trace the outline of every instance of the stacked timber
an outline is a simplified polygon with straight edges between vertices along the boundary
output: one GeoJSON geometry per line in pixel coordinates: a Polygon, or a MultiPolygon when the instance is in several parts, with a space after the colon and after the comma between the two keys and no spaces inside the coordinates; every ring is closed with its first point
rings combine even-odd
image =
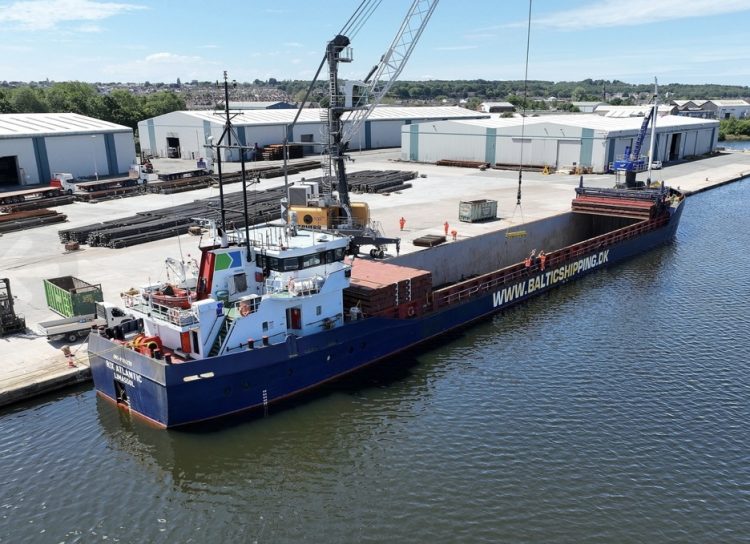
{"type": "MultiPolygon", "coordinates": [[[[263,160],[283,160],[284,156],[284,144],[272,144],[262,148],[262,156],[263,160]]],[[[301,144],[288,144],[288,159],[303,158],[303,149],[301,144]]]]}
{"type": "Polygon", "coordinates": [[[353,264],[350,286],[344,290],[344,307],[349,308],[357,308],[366,316],[378,315],[390,317],[409,318],[420,314],[428,303],[432,285],[431,273],[427,271],[375,261],[356,259],[353,264]]]}

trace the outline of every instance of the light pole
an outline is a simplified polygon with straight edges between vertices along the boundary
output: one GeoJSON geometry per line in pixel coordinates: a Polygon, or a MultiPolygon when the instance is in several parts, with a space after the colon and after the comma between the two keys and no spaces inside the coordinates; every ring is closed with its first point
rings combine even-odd
{"type": "Polygon", "coordinates": [[[96,181],[98,181],[98,171],[96,159],[96,135],[91,135],[91,136],[93,143],[93,147],[92,154],[94,166],[94,172],[96,181]]]}

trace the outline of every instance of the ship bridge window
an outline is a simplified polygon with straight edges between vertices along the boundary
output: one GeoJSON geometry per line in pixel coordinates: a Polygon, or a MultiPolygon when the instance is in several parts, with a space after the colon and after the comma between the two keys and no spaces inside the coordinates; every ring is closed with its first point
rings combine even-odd
{"type": "Polygon", "coordinates": [[[295,257],[293,258],[289,258],[283,259],[283,270],[286,271],[292,270],[296,270],[300,268],[299,258],[295,257]]]}
{"type": "Polygon", "coordinates": [[[302,268],[306,268],[321,265],[321,256],[324,256],[324,254],[317,253],[319,254],[306,255],[302,257],[302,268]]]}
{"type": "Polygon", "coordinates": [[[304,269],[330,263],[338,262],[343,260],[345,256],[345,252],[344,248],[336,248],[336,249],[324,251],[299,257],[293,257],[281,259],[260,254],[256,254],[256,265],[263,270],[276,271],[282,272],[286,271],[304,269]]]}

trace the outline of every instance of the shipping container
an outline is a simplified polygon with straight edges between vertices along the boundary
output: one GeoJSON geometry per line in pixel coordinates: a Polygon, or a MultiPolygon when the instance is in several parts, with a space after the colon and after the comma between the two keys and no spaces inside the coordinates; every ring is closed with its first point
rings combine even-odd
{"type": "Polygon", "coordinates": [[[64,317],[69,317],[94,314],[96,302],[103,302],[101,284],[91,284],[72,276],[61,277],[43,280],[47,304],[49,308],[64,317]]]}
{"type": "Polygon", "coordinates": [[[459,205],[459,220],[463,222],[474,222],[483,221],[496,218],[497,214],[497,200],[481,199],[483,200],[465,201],[461,201],[459,205]]]}

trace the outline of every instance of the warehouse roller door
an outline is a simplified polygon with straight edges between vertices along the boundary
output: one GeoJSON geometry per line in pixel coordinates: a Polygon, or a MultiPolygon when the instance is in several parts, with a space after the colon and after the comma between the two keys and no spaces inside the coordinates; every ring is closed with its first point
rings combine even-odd
{"type": "Polygon", "coordinates": [[[6,186],[19,185],[20,183],[17,156],[6,156],[4,157],[0,157],[0,186],[6,186]]]}
{"type": "Polygon", "coordinates": [[[580,159],[580,150],[581,146],[579,141],[573,140],[558,140],[557,159],[557,168],[562,168],[577,165],[580,159]]]}

